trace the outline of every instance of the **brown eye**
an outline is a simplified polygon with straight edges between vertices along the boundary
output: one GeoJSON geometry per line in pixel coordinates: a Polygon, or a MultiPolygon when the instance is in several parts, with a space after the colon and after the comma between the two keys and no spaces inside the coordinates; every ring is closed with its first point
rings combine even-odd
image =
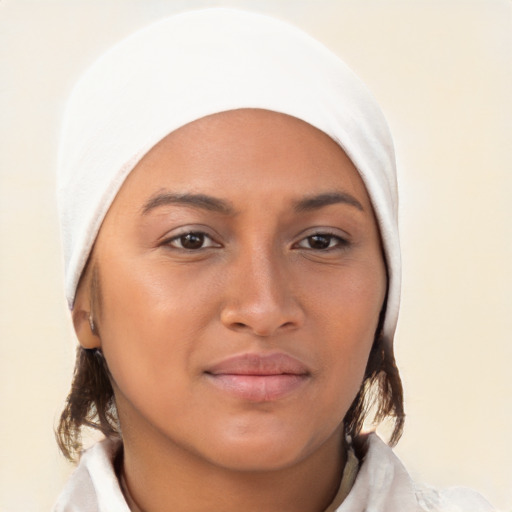
{"type": "Polygon", "coordinates": [[[180,237],[180,242],[182,247],[186,249],[198,249],[202,247],[204,243],[205,238],[204,234],[200,233],[190,233],[180,237]]]}
{"type": "Polygon", "coordinates": [[[206,233],[200,232],[188,232],[173,238],[166,243],[174,248],[188,250],[198,250],[211,247],[218,247],[218,244],[215,244],[211,238],[206,233]]]}
{"type": "Polygon", "coordinates": [[[326,233],[318,233],[309,236],[300,241],[297,245],[301,248],[313,250],[326,250],[336,248],[341,248],[347,246],[348,242],[340,237],[332,234],[326,233]]]}
{"type": "Polygon", "coordinates": [[[307,238],[308,243],[311,249],[327,249],[330,245],[333,237],[328,235],[314,235],[307,238]]]}

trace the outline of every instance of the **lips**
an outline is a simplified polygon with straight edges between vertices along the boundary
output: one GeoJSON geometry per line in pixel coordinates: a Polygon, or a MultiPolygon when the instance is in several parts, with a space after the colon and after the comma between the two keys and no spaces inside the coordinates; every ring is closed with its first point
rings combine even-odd
{"type": "Polygon", "coordinates": [[[211,383],[218,389],[240,399],[253,402],[265,402],[278,400],[286,397],[299,389],[310,378],[310,373],[307,367],[297,359],[285,353],[257,354],[252,353],[246,353],[225,359],[207,369],[205,374],[211,383]]]}

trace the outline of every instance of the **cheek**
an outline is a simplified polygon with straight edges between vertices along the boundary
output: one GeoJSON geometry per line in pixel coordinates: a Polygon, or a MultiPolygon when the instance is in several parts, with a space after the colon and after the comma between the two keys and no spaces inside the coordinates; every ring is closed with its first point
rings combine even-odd
{"type": "Polygon", "coordinates": [[[373,344],[386,291],[386,281],[384,265],[377,259],[374,263],[361,266],[346,272],[340,272],[336,280],[322,279],[317,275],[315,279],[310,279],[307,288],[315,292],[309,294],[310,300],[307,306],[311,313],[310,318],[318,345],[316,348],[320,354],[322,367],[324,368],[326,394],[339,397],[340,406],[346,410],[354,398],[362,382],[370,351],[373,344]]]}
{"type": "MultiPolygon", "coordinates": [[[[180,331],[200,330],[214,305],[212,299],[216,287],[214,276],[196,267],[189,269],[185,267],[177,268],[171,263],[154,258],[124,258],[114,255],[110,261],[116,261],[116,265],[109,265],[108,276],[103,279],[102,292],[102,307],[107,328],[111,326],[113,335],[131,338],[138,332],[152,332],[156,335],[159,330],[168,343],[173,336],[179,338],[180,331]],[[196,321],[187,321],[192,317],[196,321]]],[[[138,341],[143,345],[152,344],[158,340],[158,335],[154,340],[143,336],[138,341]]]]}
{"type": "Polygon", "coordinates": [[[197,340],[214,314],[215,306],[211,297],[215,292],[215,284],[198,286],[198,282],[204,281],[206,276],[190,275],[186,272],[172,272],[164,265],[145,265],[139,261],[134,263],[117,257],[116,264],[109,267],[102,284],[102,304],[101,327],[102,347],[112,375],[120,390],[134,401],[147,401],[145,408],[157,408],[165,396],[172,396],[174,401],[187,401],[185,391],[180,391],[187,374],[191,372],[190,368],[197,340]]]}
{"type": "Polygon", "coordinates": [[[385,268],[381,258],[373,258],[372,260],[359,262],[349,262],[345,266],[337,268],[335,272],[328,268],[323,271],[314,273],[308,272],[302,272],[298,278],[302,281],[304,307],[310,312],[311,319],[316,322],[316,329],[329,329],[331,338],[336,332],[340,335],[340,343],[354,344],[354,350],[361,341],[368,340],[373,341],[386,294],[386,279],[385,268]]]}

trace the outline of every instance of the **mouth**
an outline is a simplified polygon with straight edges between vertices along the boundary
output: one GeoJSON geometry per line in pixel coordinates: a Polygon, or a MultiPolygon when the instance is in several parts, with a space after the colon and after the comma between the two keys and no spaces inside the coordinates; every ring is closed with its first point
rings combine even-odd
{"type": "Polygon", "coordinates": [[[266,402],[275,401],[286,397],[299,389],[311,376],[309,369],[297,359],[285,353],[276,353],[266,354],[246,353],[228,358],[208,368],[205,374],[212,384],[220,390],[240,399],[252,402],[266,402]]]}

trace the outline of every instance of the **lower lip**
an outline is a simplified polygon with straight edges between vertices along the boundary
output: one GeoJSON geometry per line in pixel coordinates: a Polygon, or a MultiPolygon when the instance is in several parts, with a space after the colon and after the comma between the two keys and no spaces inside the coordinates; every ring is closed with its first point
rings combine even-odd
{"type": "Polygon", "coordinates": [[[302,386],[307,380],[307,375],[284,374],[272,375],[209,374],[207,374],[213,384],[222,390],[241,399],[253,402],[267,402],[281,399],[291,394],[302,386]]]}

